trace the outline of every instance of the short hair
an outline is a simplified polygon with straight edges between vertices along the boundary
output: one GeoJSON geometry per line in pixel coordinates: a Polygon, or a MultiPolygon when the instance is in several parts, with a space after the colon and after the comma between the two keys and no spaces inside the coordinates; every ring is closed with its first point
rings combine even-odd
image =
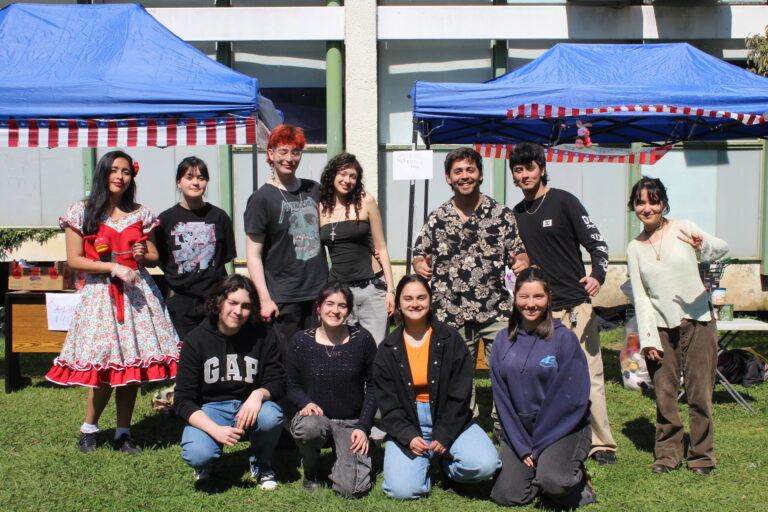
{"type": "Polygon", "coordinates": [[[249,295],[252,306],[252,311],[248,321],[255,322],[259,315],[254,313],[259,312],[259,306],[258,297],[254,285],[250,279],[240,274],[235,273],[227,276],[214,285],[211,289],[205,303],[205,310],[208,315],[212,317],[218,317],[221,310],[221,306],[228,295],[243,288],[249,295]]]}
{"type": "Polygon", "coordinates": [[[177,182],[183,178],[190,169],[197,169],[205,180],[210,181],[210,175],[205,161],[195,156],[191,156],[183,159],[178,165],[176,173],[176,180],[177,182]]]}
{"type": "Polygon", "coordinates": [[[304,148],[307,142],[304,133],[303,129],[297,126],[288,124],[281,124],[274,128],[270,133],[267,145],[268,148],[273,148],[279,145],[290,145],[295,146],[300,149],[304,148]]]}
{"type": "Polygon", "coordinates": [[[349,287],[340,281],[332,281],[327,283],[320,291],[314,305],[316,311],[323,304],[328,297],[336,293],[340,293],[344,296],[346,301],[347,301],[348,311],[351,315],[354,303],[354,297],[349,287]]]}
{"type": "Polygon", "coordinates": [[[483,174],[482,163],[482,158],[480,154],[472,148],[465,147],[455,149],[448,153],[445,159],[444,166],[446,175],[450,173],[453,163],[462,160],[469,160],[473,162],[479,171],[481,176],[483,174]]]}
{"type": "Polygon", "coordinates": [[[631,190],[630,197],[627,205],[629,211],[634,211],[635,202],[639,199],[643,189],[647,190],[649,200],[654,204],[663,204],[663,208],[662,212],[665,216],[670,210],[668,197],[666,188],[660,179],[643,176],[634,185],[631,190]]]}
{"type": "Polygon", "coordinates": [[[395,300],[395,307],[398,313],[400,322],[403,323],[402,313],[400,310],[400,299],[404,288],[407,285],[414,282],[419,283],[424,286],[428,294],[430,302],[430,308],[427,314],[427,320],[431,323],[433,319],[432,306],[431,308],[432,300],[432,291],[428,281],[420,275],[415,273],[413,274],[407,274],[403,276],[396,287],[395,300]]]}
{"type": "Polygon", "coordinates": [[[515,283],[515,299],[508,326],[508,337],[510,341],[515,342],[517,335],[517,331],[522,322],[522,315],[518,309],[516,298],[518,292],[524,283],[539,282],[541,283],[548,298],[547,302],[547,306],[544,316],[537,326],[535,332],[536,336],[546,341],[552,340],[554,329],[552,310],[552,297],[550,283],[547,275],[540,267],[529,267],[520,272],[515,283]]]}
{"type": "MultiPolygon", "coordinates": [[[[516,165],[522,165],[527,168],[535,161],[542,171],[546,170],[546,158],[544,148],[538,144],[525,142],[515,145],[509,156],[509,167],[512,171],[516,165]]],[[[548,181],[548,173],[543,173],[541,177],[542,184],[546,185],[548,181]]]]}

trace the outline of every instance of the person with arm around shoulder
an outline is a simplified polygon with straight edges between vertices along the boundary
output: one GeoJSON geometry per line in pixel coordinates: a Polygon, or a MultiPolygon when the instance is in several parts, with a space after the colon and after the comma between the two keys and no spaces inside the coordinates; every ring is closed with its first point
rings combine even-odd
{"type": "Polygon", "coordinates": [[[286,360],[288,399],[298,411],[293,418],[290,430],[301,452],[304,475],[303,487],[310,491],[317,489],[322,481],[319,464],[320,451],[329,439],[333,441],[336,458],[330,474],[333,489],[344,497],[357,498],[368,492],[371,486],[371,461],[368,438],[376,409],[372,374],[376,345],[370,333],[363,328],[344,324],[352,310],[353,295],[349,288],[340,282],[331,282],[321,290],[316,302],[316,311],[321,324],[316,328],[300,331],[293,336],[289,344],[286,360]]]}
{"type": "Polygon", "coordinates": [[[510,317],[509,326],[497,335],[490,368],[493,394],[502,427],[501,454],[502,468],[490,496],[499,506],[525,505],[540,495],[545,507],[572,509],[595,502],[595,493],[584,467],[591,445],[591,429],[589,421],[589,402],[590,382],[586,358],[581,349],[577,336],[552,315],[551,290],[546,273],[536,266],[521,271],[515,285],[515,309],[510,317]]]}
{"type": "Polygon", "coordinates": [[[365,192],[363,185],[363,169],[353,154],[341,153],[331,159],[326,166],[321,177],[320,201],[320,239],[328,249],[331,262],[330,279],[344,282],[351,290],[355,299],[348,321],[351,325],[360,325],[372,334],[377,344],[381,343],[387,333],[388,319],[394,312],[394,283],[380,211],[373,196],[365,192]]]}
{"type": "Polygon", "coordinates": [[[472,390],[473,366],[466,344],[455,329],[434,319],[431,312],[432,292],[426,279],[416,273],[401,278],[396,290],[396,307],[403,324],[385,338],[378,350],[374,364],[374,379],[377,399],[384,429],[389,435],[385,444],[383,490],[388,496],[399,499],[414,499],[427,496],[431,490],[430,462],[435,455],[440,456],[441,467],[449,485],[453,483],[466,484],[489,480],[500,466],[497,452],[487,435],[473,419],[469,405],[472,390]]]}
{"type": "Polygon", "coordinates": [[[722,258],[728,251],[727,243],[703,231],[691,221],[666,219],[670,207],[666,188],[659,179],[642,177],[632,188],[628,205],[629,210],[634,212],[643,225],[643,230],[627,247],[627,258],[641,350],[645,357],[655,390],[657,410],[653,473],[665,473],[679,468],[685,457],[688,469],[699,475],[708,475],[715,466],[712,412],[712,399],[717,361],[717,328],[710,301],[699,274],[698,261],[709,262],[722,258]],[[685,385],[690,421],[690,444],[687,455],[684,451],[684,431],[677,399],[681,376],[685,385]]]}
{"type": "Polygon", "coordinates": [[[320,242],[318,211],[320,185],[316,182],[296,176],[306,142],[303,130],[297,126],[282,124],[273,129],[267,142],[267,161],[272,169],[272,177],[250,196],[244,214],[244,224],[246,235],[246,255],[248,270],[258,294],[261,320],[273,323],[283,356],[289,339],[295,332],[313,325],[313,301],[327,280],[328,270],[325,255],[320,242]]]}
{"type": "Polygon", "coordinates": [[[592,428],[592,445],[589,455],[601,465],[615,464],[617,445],[611,431],[606,400],[603,363],[597,317],[590,299],[598,295],[606,276],[609,262],[608,247],[597,227],[580,201],[571,193],[548,185],[549,175],[546,165],[546,157],[542,146],[532,143],[521,143],[510,153],[509,164],[513,179],[525,198],[513,208],[521,236],[527,248],[531,264],[546,270],[551,285],[553,316],[575,333],[587,359],[591,382],[590,403],[590,420],[592,428]],[[581,251],[582,247],[590,254],[591,272],[586,275],[581,251]]]}
{"type": "Polygon", "coordinates": [[[157,287],[145,268],[157,265],[159,259],[154,232],[159,222],[147,208],[135,202],[138,165],[125,151],[111,151],[101,157],[96,166],[92,188],[88,200],[76,202],[59,221],[65,235],[68,266],[73,270],[86,273],[85,284],[79,292],[81,296],[63,347],[46,376],[48,380],[61,385],[90,387],[86,401],[85,420],[80,429],[79,450],[88,454],[97,448],[98,421],[115,387],[117,419],[114,447],[124,453],[138,453],[140,449],[131,436],[130,427],[139,383],[175,378],[179,353],[179,341],[157,287]]]}
{"type": "Polygon", "coordinates": [[[175,412],[187,422],[181,439],[182,459],[194,469],[196,485],[205,486],[222,455],[223,446],[233,446],[247,434],[250,443],[249,463],[251,476],[261,490],[274,490],[278,485],[272,466],[273,453],[280,435],[283,413],[277,402],[285,392],[285,377],[273,327],[257,320],[258,305],[256,293],[251,281],[242,275],[231,274],[215,285],[206,303],[207,318],[188,334],[182,347],[175,396],[175,412]]]}

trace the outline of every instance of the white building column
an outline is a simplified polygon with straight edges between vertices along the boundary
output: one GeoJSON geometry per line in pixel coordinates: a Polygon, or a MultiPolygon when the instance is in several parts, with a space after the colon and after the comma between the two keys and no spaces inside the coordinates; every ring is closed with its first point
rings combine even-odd
{"type": "Polygon", "coordinates": [[[377,40],[377,2],[369,0],[348,0],[344,1],[345,17],[345,147],[347,151],[356,155],[364,170],[366,190],[378,199],[378,92],[377,79],[378,75],[377,40]]]}

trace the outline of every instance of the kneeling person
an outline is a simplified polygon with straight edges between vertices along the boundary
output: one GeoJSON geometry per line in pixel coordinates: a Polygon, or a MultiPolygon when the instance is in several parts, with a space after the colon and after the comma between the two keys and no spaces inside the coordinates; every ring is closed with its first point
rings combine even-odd
{"type": "Polygon", "coordinates": [[[283,414],[276,402],[284,393],[285,377],[273,328],[266,324],[253,322],[253,309],[258,307],[256,292],[251,281],[234,273],[215,285],[205,306],[209,316],[185,337],[181,353],[176,385],[175,408],[178,415],[188,421],[182,436],[182,459],[194,468],[196,480],[201,483],[207,480],[222,454],[222,445],[233,446],[247,433],[250,441],[250,473],[262,490],[272,490],[278,486],[271,466],[273,453],[279,437],[283,414]]]}
{"type": "Polygon", "coordinates": [[[301,331],[295,334],[289,342],[286,359],[288,386],[288,398],[299,411],[291,421],[291,431],[301,452],[304,472],[304,488],[311,491],[317,488],[320,474],[318,466],[320,451],[330,437],[334,440],[336,459],[329,477],[334,490],[345,497],[358,497],[370,490],[371,459],[368,453],[369,443],[368,437],[376,408],[373,389],[372,368],[377,346],[371,334],[362,327],[348,326],[344,324],[352,311],[354,297],[350,289],[339,282],[332,282],[322,289],[317,300],[315,309],[321,324],[318,328],[301,331]]]}

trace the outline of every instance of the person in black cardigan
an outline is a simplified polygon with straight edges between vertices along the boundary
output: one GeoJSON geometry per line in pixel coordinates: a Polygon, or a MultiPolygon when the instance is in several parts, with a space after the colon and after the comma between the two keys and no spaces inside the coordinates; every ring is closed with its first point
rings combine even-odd
{"type": "Polygon", "coordinates": [[[258,305],[255,289],[250,279],[234,273],[214,286],[206,305],[209,316],[185,337],[181,352],[175,395],[175,412],[188,423],[184,430],[181,443],[183,460],[194,468],[198,486],[207,481],[222,452],[222,445],[233,446],[247,433],[250,441],[250,474],[262,490],[273,490],[278,485],[271,467],[272,456],[280,434],[283,414],[276,402],[285,393],[285,376],[273,328],[268,324],[248,322],[257,316],[252,312],[258,305]]]}
{"type": "Polygon", "coordinates": [[[330,438],[334,442],[336,459],[330,475],[333,489],[344,497],[358,497],[370,490],[371,459],[369,455],[369,435],[376,409],[373,387],[372,368],[377,346],[371,334],[364,328],[344,324],[352,311],[354,296],[348,287],[337,281],[326,285],[320,292],[315,309],[320,321],[320,327],[297,332],[288,343],[286,362],[287,382],[287,398],[298,411],[291,421],[291,432],[301,452],[304,472],[304,488],[310,491],[317,489],[320,480],[319,463],[320,450],[330,438]]]}
{"type": "Polygon", "coordinates": [[[384,430],[389,433],[385,446],[383,491],[389,496],[400,499],[413,499],[426,496],[431,488],[429,465],[433,454],[442,455],[442,468],[447,478],[460,483],[473,483],[491,479],[500,465],[496,450],[484,431],[473,420],[469,406],[473,379],[473,365],[466,344],[457,331],[449,326],[433,319],[430,311],[432,295],[428,282],[420,275],[412,274],[402,278],[396,289],[396,307],[403,324],[389,335],[380,346],[374,364],[374,382],[384,430]]]}

